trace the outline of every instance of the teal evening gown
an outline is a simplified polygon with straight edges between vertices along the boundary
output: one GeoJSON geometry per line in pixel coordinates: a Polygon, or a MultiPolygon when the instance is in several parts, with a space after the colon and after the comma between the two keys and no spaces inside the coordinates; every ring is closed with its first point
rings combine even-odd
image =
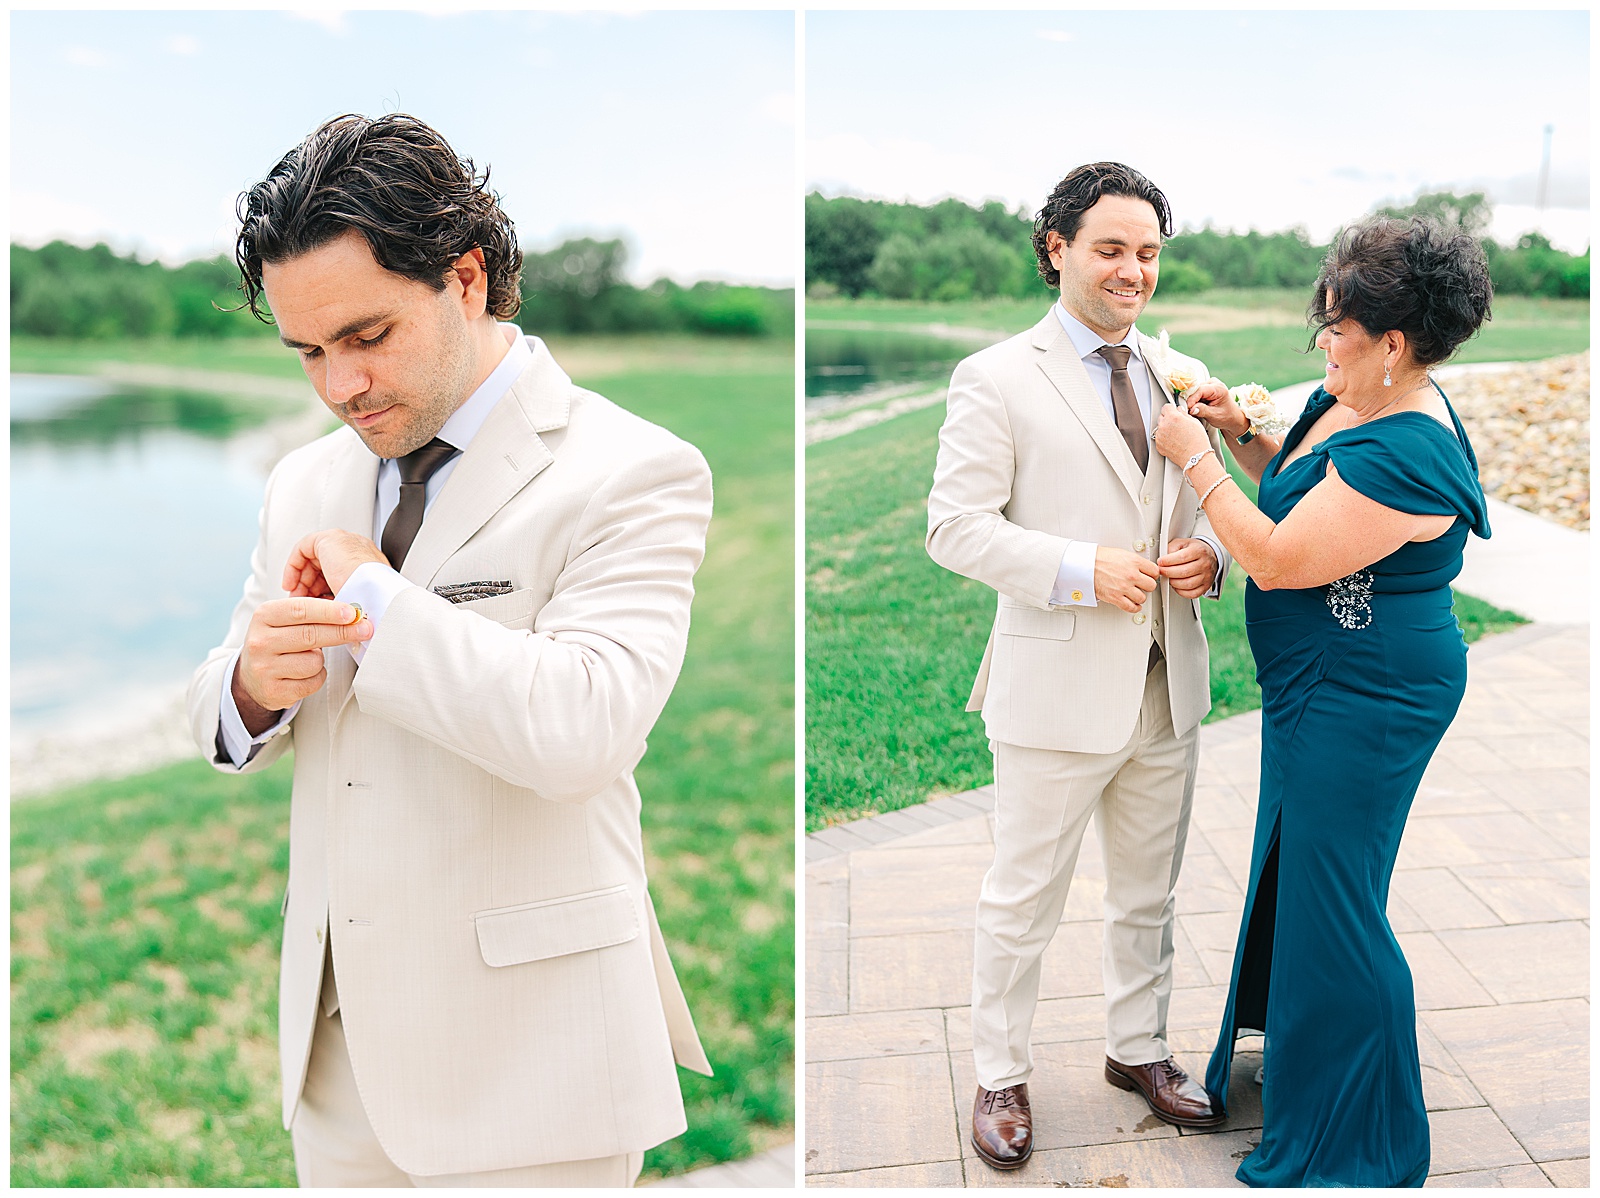
{"type": "Polygon", "coordinates": [[[1407,513],[1457,516],[1448,533],[1430,542],[1415,542],[1331,585],[1299,590],[1246,590],[1247,629],[1262,694],[1261,778],[1250,877],[1223,1023],[1205,1082],[1218,1110],[1226,1107],[1235,1038],[1242,1028],[1265,1032],[1262,1141],[1236,1173],[1251,1186],[1422,1186],[1430,1166],[1429,1131],[1421,1084],[1412,976],[1386,916],[1387,896],[1405,822],[1425,768],[1459,707],[1466,683],[1466,652],[1449,585],[1460,569],[1467,534],[1490,535],[1475,455],[1452,407],[1453,432],[1429,414],[1408,411],[1336,432],[1278,473],[1283,459],[1335,400],[1319,387],[1261,478],[1258,506],[1279,522],[1334,464],[1342,481],[1379,503],[1407,513]]]}

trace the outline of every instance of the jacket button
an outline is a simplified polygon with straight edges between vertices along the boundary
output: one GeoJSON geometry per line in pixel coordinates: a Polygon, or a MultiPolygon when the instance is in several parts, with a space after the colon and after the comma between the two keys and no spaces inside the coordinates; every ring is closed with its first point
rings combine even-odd
{"type": "Polygon", "coordinates": [[[320,944],[322,940],[322,929],[319,927],[316,931],[316,938],[318,943],[320,944]]]}
{"type": "Polygon", "coordinates": [[[1145,551],[1148,546],[1145,540],[1141,539],[1136,541],[1133,546],[1134,550],[1140,552],[1145,551]]]}
{"type": "Polygon", "coordinates": [[[1074,602],[1081,602],[1083,598],[1083,592],[1080,590],[1075,590],[1071,592],[1071,597],[1074,602]]]}
{"type": "Polygon", "coordinates": [[[1133,616],[1133,622],[1137,625],[1141,625],[1145,622],[1146,618],[1145,614],[1141,612],[1133,616]]]}
{"type": "Polygon", "coordinates": [[[1150,495],[1147,494],[1142,497],[1143,504],[1147,505],[1151,504],[1152,500],[1150,495]]]}

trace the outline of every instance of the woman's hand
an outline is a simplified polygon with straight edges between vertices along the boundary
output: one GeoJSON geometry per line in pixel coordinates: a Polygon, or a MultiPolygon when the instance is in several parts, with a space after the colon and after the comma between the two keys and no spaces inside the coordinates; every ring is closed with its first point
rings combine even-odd
{"type": "Polygon", "coordinates": [[[1162,407],[1159,423],[1154,434],[1154,442],[1157,449],[1164,457],[1181,467],[1192,456],[1209,447],[1204,425],[1177,405],[1167,404],[1162,407]]]}
{"type": "Polygon", "coordinates": [[[1236,439],[1248,430],[1250,422],[1238,405],[1232,398],[1229,389],[1221,380],[1211,377],[1188,392],[1183,401],[1187,406],[1189,414],[1236,439]]]}

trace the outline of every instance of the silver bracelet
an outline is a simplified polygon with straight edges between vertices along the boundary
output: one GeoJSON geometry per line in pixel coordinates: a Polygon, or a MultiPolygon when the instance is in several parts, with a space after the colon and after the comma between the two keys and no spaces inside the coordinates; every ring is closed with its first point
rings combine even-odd
{"type": "Polygon", "coordinates": [[[1186,478],[1190,470],[1191,470],[1208,454],[1215,455],[1215,450],[1209,446],[1208,447],[1192,456],[1181,470],[1181,472],[1186,478]]]}
{"type": "Polygon", "coordinates": [[[1225,471],[1223,475],[1212,484],[1199,498],[1199,503],[1203,506],[1209,495],[1225,482],[1231,480],[1231,474],[1225,471]]]}

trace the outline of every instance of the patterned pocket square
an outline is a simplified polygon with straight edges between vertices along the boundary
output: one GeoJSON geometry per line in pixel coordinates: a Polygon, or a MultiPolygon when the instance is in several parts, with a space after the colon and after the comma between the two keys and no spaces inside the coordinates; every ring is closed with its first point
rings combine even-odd
{"type": "Polygon", "coordinates": [[[504,581],[479,581],[440,585],[432,588],[433,592],[453,603],[462,603],[512,593],[514,588],[510,580],[504,581]]]}

